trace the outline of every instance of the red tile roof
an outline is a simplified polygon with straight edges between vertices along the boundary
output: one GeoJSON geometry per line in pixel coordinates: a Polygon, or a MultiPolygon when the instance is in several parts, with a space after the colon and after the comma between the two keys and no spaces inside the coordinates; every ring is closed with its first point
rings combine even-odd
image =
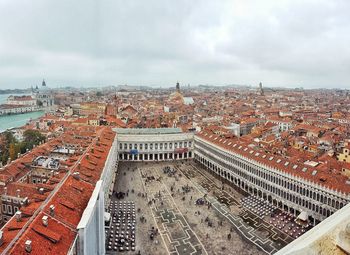
{"type": "Polygon", "coordinates": [[[341,169],[336,169],[331,171],[327,168],[317,168],[303,164],[305,162],[296,161],[291,158],[285,158],[281,156],[266,153],[266,152],[256,148],[252,149],[249,144],[238,140],[229,142],[224,138],[202,130],[197,136],[222,148],[240,155],[275,169],[307,180],[336,191],[340,191],[349,194],[350,192],[350,185],[347,184],[348,178],[340,173],[341,169]],[[278,159],[280,163],[276,163],[278,159]]]}

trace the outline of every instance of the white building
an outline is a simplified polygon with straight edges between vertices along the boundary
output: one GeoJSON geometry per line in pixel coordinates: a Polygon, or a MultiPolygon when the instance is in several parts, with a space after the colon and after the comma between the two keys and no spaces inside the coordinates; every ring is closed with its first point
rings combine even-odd
{"type": "Polygon", "coordinates": [[[184,133],[178,128],[158,128],[154,129],[150,128],[140,129],[120,129],[118,128],[115,130],[117,133],[116,140],[117,138],[118,158],[121,161],[155,161],[172,160],[193,158],[193,133],[184,133]]]}
{"type": "Polygon", "coordinates": [[[32,112],[37,110],[37,106],[29,105],[12,105],[6,104],[4,105],[0,105],[0,116],[2,115],[19,114],[23,113],[32,112]]]}
{"type": "Polygon", "coordinates": [[[223,138],[203,132],[194,137],[195,150],[194,148],[195,159],[210,171],[250,194],[259,197],[280,208],[280,209],[298,216],[302,214],[308,216],[308,221],[314,225],[323,220],[350,202],[349,188],[350,184],[344,176],[339,176],[319,174],[317,170],[311,166],[295,162],[291,162],[286,159],[249,148],[247,145],[230,142],[223,138]],[[337,183],[337,189],[330,189],[333,181],[337,183]],[[332,178],[337,179],[332,181],[332,178]]]}
{"type": "Polygon", "coordinates": [[[54,106],[54,98],[51,89],[47,87],[45,82],[43,79],[42,86],[39,88],[37,85],[35,89],[33,89],[33,95],[35,98],[37,102],[37,104],[40,108],[44,108],[46,110],[52,110],[52,109],[54,106]]]}
{"type": "Polygon", "coordinates": [[[30,96],[25,95],[21,96],[12,96],[12,95],[7,98],[7,104],[10,105],[32,106],[36,106],[37,105],[36,100],[34,97],[29,95],[30,96]]]}

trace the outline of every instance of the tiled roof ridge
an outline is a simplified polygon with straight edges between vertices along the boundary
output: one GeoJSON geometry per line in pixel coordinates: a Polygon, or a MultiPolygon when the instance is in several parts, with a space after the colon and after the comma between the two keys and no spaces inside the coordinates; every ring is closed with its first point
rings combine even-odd
{"type": "Polygon", "coordinates": [[[331,181],[328,181],[327,185],[321,182],[318,178],[321,173],[316,174],[319,169],[317,169],[311,166],[305,165],[299,162],[293,162],[293,159],[286,159],[278,155],[262,152],[264,151],[249,148],[249,144],[243,142],[238,139],[227,144],[223,144],[222,137],[211,133],[207,133],[205,130],[195,134],[203,139],[208,141],[224,149],[234,153],[238,154],[243,157],[248,158],[259,163],[267,166],[279,171],[290,174],[299,178],[316,183],[324,187],[332,190],[336,192],[344,192],[348,194],[350,193],[350,185],[346,184],[344,175],[338,178],[336,178],[340,175],[327,175],[331,181]],[[276,159],[281,159],[283,162],[283,164],[272,164],[276,159]],[[265,158],[256,158],[256,152],[260,155],[266,154],[265,158]],[[294,165],[298,165],[298,171],[292,171],[296,169],[291,169],[294,165]],[[344,179],[344,183],[339,183],[339,178],[344,179]],[[306,169],[308,170],[302,173],[299,171],[306,169]],[[251,154],[249,152],[252,150],[255,152],[251,154]],[[288,165],[284,165],[288,161],[288,165]],[[317,174],[317,178],[314,176],[317,174]]]}
{"type": "MultiPolygon", "coordinates": [[[[55,187],[53,191],[52,191],[41,205],[37,208],[33,214],[24,225],[23,227],[12,240],[6,247],[3,251],[2,255],[3,254],[7,254],[10,250],[14,248],[17,241],[20,240],[21,236],[29,229],[30,225],[34,222],[36,218],[44,209],[49,203],[51,200],[57,193],[63,185],[64,185],[76,168],[78,164],[86,154],[87,153],[89,152],[89,148],[94,144],[92,141],[91,143],[82,155],[80,155],[79,160],[77,160],[71,168],[65,175],[61,180],[55,187]]],[[[97,137],[101,136],[101,135],[105,129],[106,128],[101,128],[103,129],[97,130],[98,136],[95,137],[94,140],[97,140],[97,137]]]]}

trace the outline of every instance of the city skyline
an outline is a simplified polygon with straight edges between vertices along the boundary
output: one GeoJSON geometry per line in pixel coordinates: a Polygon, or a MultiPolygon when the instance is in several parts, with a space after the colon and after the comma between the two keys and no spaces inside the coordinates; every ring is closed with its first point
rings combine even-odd
{"type": "Polygon", "coordinates": [[[348,3],[344,1],[282,1],[265,1],[261,4],[257,1],[221,1],[217,3],[208,1],[180,2],[151,1],[146,4],[141,4],[134,1],[123,2],[119,1],[77,1],[73,3],[66,1],[36,1],[29,3],[22,1],[1,1],[0,6],[1,35],[0,44],[0,89],[17,88],[27,88],[41,82],[42,78],[46,78],[49,87],[54,88],[68,86],[83,87],[130,84],[159,87],[171,87],[179,79],[182,85],[217,84],[246,84],[256,87],[261,80],[266,87],[341,88],[349,88],[350,77],[347,71],[350,66],[350,53],[347,47],[350,41],[349,30],[348,3]]]}

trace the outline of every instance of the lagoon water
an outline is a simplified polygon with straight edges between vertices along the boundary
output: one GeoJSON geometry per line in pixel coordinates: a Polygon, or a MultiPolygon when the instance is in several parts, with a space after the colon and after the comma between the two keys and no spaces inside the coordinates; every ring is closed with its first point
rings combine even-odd
{"type": "MultiPolygon", "coordinates": [[[[0,116],[0,132],[4,131],[7,129],[16,127],[20,127],[26,124],[29,120],[38,118],[44,115],[44,111],[41,111],[37,112],[33,112],[21,114],[0,116]]],[[[6,103],[6,100],[9,95],[10,94],[6,94],[4,95],[0,95],[0,104],[6,103]]]]}

